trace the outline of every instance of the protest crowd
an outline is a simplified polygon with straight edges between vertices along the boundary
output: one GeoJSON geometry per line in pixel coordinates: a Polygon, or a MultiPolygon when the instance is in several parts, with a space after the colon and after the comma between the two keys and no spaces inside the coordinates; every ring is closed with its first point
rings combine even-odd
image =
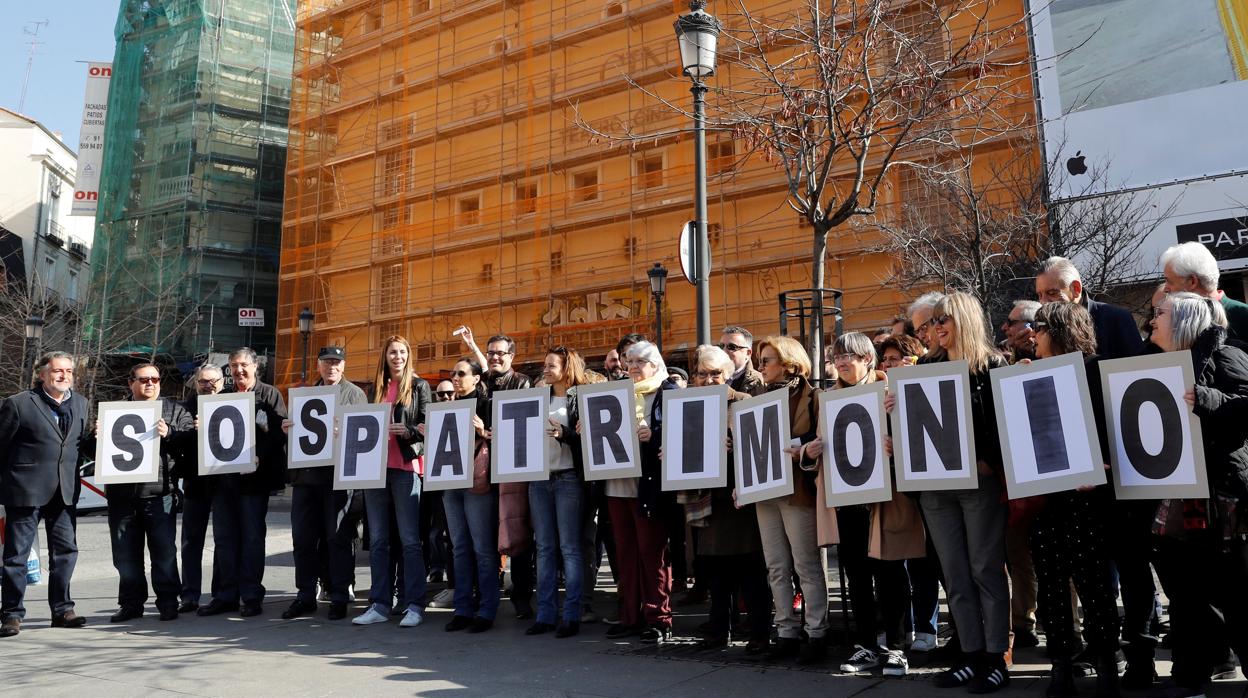
{"type": "MultiPolygon", "coordinates": [[[[189,400],[161,398],[159,368],[143,363],[129,371],[131,400],[155,402],[154,431],[161,437],[152,480],[107,485],[108,517],[120,605],[111,622],[140,619],[149,598],[143,550],[147,550],[158,618],[264,613],[265,521],[271,495],[289,485],[297,594],[282,619],[318,614],[359,625],[421,626],[428,606],[454,609],[445,632],[488,633],[500,612],[532,621],[523,634],[568,638],[604,622],[607,638],[655,644],[672,640],[673,606],[710,601],[701,644],[806,665],[829,662],[827,549],[834,546],[847,583],[853,645],[839,670],[905,676],[916,652],[948,665],[933,685],[985,695],[1009,684],[1013,649],[1044,645],[1053,666],[1047,696],[1074,695],[1076,676],[1095,676],[1097,697],[1158,688],[1179,696],[1201,695],[1211,679],[1232,676],[1248,648],[1248,519],[1236,515],[1248,499],[1248,308],[1219,291],[1217,262],[1202,245],[1187,242],[1166,251],[1149,321],[1142,327],[1128,310],[1089,299],[1073,262],[1051,257],[1035,271],[1035,299],[1018,299],[1000,323],[999,345],[980,302],[962,291],[924,293],[888,329],[832,337],[824,358],[825,385],[814,385],[808,351],[790,336],[756,338],[743,326],[727,326],[717,344],[696,347],[687,370],[668,366],[655,343],[627,334],[594,372],[574,347],[550,347],[537,381],[512,369],[516,345],[503,333],[479,346],[470,328],[459,332],[466,351],[445,379],[432,386],[413,372],[409,340],[388,337],[368,392],[343,378],[348,355],[338,346],[319,350],[317,386],[331,389],[337,422],[304,421],[277,389],[258,380],[255,352],[238,348],[225,368],[202,365],[189,400]],[[227,462],[221,401],[248,393],[254,420],[232,427],[254,439],[254,467],[205,475],[202,459],[227,462]],[[340,442],[377,444],[380,481],[350,487],[358,454],[349,448],[311,468],[293,465],[331,427],[340,442]],[[1143,461],[1170,457],[1194,465],[1202,491],[1129,489],[1149,475],[1143,461]],[[1113,372],[1114,361],[1148,356],[1187,377],[1168,413],[1161,368],[1113,372]],[[367,546],[371,585],[366,605],[356,606],[355,563],[358,545],[367,546]],[[594,587],[604,560],[618,586],[618,607],[607,608],[594,587]],[[1026,382],[1027,371],[1059,366],[1081,384],[1073,394],[1059,378],[1026,382]],[[1174,666],[1168,681],[1156,676],[1155,651],[1166,630],[1174,666]],[[1053,457],[1071,486],[1041,491],[1053,457]],[[680,487],[679,476],[715,471],[714,486],[680,487]],[[505,478],[517,453],[541,478],[505,478]],[[585,408],[588,399],[622,392],[616,411],[585,408]],[[851,468],[876,458],[886,465],[867,483],[851,468]],[[940,588],[944,588],[951,632],[938,633],[940,588]],[[632,464],[627,477],[601,477],[614,458],[632,464]],[[612,414],[626,424],[599,440],[586,437],[610,426],[612,414]],[[878,398],[877,412],[840,406],[878,398]],[[210,563],[203,560],[209,521],[215,547],[210,563]],[[351,421],[376,406],[380,421],[351,421]],[[203,564],[212,564],[211,589],[203,590],[203,564]],[[429,582],[448,583],[441,594],[427,594],[429,582]],[[384,430],[367,440],[369,423],[384,430]]],[[[74,389],[75,357],[55,351],[41,358],[34,388],[6,399],[0,409],[0,501],[6,512],[1,637],[17,636],[22,628],[28,555],[42,520],[49,553],[52,626],[82,627],[69,590],[74,567],[78,469],[108,433],[74,389]]]]}

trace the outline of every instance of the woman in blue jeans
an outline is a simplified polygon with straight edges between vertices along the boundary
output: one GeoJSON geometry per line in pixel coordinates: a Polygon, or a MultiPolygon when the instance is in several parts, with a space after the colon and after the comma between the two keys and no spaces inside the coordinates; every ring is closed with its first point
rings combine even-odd
{"type": "Polygon", "coordinates": [[[375,380],[373,403],[387,402],[393,405],[393,416],[389,427],[386,487],[366,490],[364,496],[370,537],[369,558],[372,583],[369,609],[353,620],[353,624],[364,625],[387,622],[394,597],[393,568],[390,549],[391,522],[395,523],[402,546],[403,568],[403,585],[400,601],[407,605],[400,627],[414,627],[423,623],[426,577],[420,533],[420,507],[421,481],[417,471],[417,444],[424,441],[418,427],[424,422],[426,405],[430,402],[430,389],[427,383],[414,372],[410,362],[410,344],[401,336],[390,336],[384,343],[375,380]]]}
{"type": "Polygon", "coordinates": [[[574,350],[556,346],[547,353],[543,367],[543,383],[551,389],[547,429],[550,476],[546,481],[529,483],[530,514],[537,544],[537,583],[538,609],[536,622],[526,631],[526,635],[540,635],[554,630],[557,638],[571,637],[579,632],[584,569],[580,544],[583,502],[583,482],[579,436],[572,422],[573,405],[576,399],[574,387],[587,382],[584,359],[574,350]],[[565,596],[562,622],[556,628],[558,592],[557,567],[561,555],[564,569],[565,596]]]}
{"type": "MultiPolygon", "coordinates": [[[[484,482],[475,482],[471,489],[447,490],[443,492],[443,507],[452,544],[452,556],[457,575],[453,598],[454,615],[444,628],[448,633],[465,629],[472,633],[480,633],[491,629],[500,603],[498,537],[499,519],[498,487],[488,482],[488,474],[484,482]],[[474,586],[479,600],[474,603],[474,586]],[[472,570],[476,571],[476,585],[472,577],[472,570]]],[[[484,370],[474,358],[463,358],[454,367],[451,380],[455,393],[453,400],[476,398],[476,412],[472,422],[476,433],[476,453],[489,442],[490,401],[482,382],[484,370]]]]}

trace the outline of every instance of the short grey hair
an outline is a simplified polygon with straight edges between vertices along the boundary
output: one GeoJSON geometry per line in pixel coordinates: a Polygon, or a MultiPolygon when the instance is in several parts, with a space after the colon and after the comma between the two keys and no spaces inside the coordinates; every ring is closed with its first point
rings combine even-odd
{"type": "Polygon", "coordinates": [[[61,360],[59,359],[69,360],[72,364],[76,364],[76,360],[74,355],[63,351],[52,351],[42,355],[36,365],[36,373],[42,372],[54,360],[61,360]]]}
{"type": "Polygon", "coordinates": [[[1070,259],[1059,256],[1052,256],[1042,262],[1037,275],[1051,274],[1055,274],[1063,287],[1070,287],[1073,282],[1081,280],[1080,272],[1070,259]]]}
{"type": "Polygon", "coordinates": [[[245,358],[249,360],[249,363],[258,364],[258,358],[256,353],[251,347],[241,347],[231,352],[228,356],[229,361],[239,358],[245,358]]]}
{"type": "Polygon", "coordinates": [[[1218,323],[1214,305],[1221,309],[1221,302],[1190,292],[1171,293],[1166,298],[1170,305],[1171,325],[1171,342],[1173,350],[1180,351],[1191,348],[1202,333],[1218,323]]]}
{"type": "Polygon", "coordinates": [[[1162,267],[1171,266],[1173,273],[1183,277],[1191,276],[1196,278],[1202,291],[1211,293],[1217,290],[1220,278],[1220,271],[1217,260],[1205,246],[1197,242],[1185,242],[1170,247],[1161,255],[1160,262],[1162,267]]]}
{"type": "Polygon", "coordinates": [[[1034,322],[1036,315],[1042,304],[1039,302],[1031,300],[1018,300],[1014,302],[1013,307],[1019,309],[1019,319],[1024,322],[1034,322]]]}
{"type": "Polygon", "coordinates": [[[197,378],[202,376],[205,371],[214,371],[224,377],[224,370],[218,365],[210,363],[206,363],[198,367],[195,374],[197,378]]]}
{"type": "Polygon", "coordinates": [[[656,346],[651,342],[643,340],[633,344],[626,350],[626,356],[631,359],[636,359],[645,361],[654,366],[656,375],[660,375],[667,376],[669,373],[664,360],[656,346]]]}
{"type": "MultiPolygon", "coordinates": [[[[707,369],[720,371],[726,380],[732,376],[736,369],[728,354],[717,346],[711,345],[699,345],[695,351],[694,370],[707,369]]],[[[727,328],[723,334],[729,333],[727,328]]]]}
{"type": "Polygon", "coordinates": [[[869,370],[875,370],[878,358],[875,346],[870,337],[860,332],[851,332],[838,337],[833,346],[833,355],[845,353],[854,355],[867,361],[869,370]]]}
{"type": "Polygon", "coordinates": [[[721,333],[722,335],[735,334],[740,334],[745,340],[747,344],[752,346],[754,340],[751,332],[742,326],[726,326],[721,333]]]}
{"type": "Polygon", "coordinates": [[[926,309],[934,309],[944,296],[941,292],[932,292],[924,293],[911,303],[907,310],[907,315],[912,316],[917,312],[926,309]]]}

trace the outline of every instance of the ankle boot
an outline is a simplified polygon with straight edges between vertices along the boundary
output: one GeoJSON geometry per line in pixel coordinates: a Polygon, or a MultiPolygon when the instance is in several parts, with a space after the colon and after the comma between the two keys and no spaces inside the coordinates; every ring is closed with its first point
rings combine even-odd
{"type": "Polygon", "coordinates": [[[1072,663],[1070,659],[1059,659],[1053,661],[1050,684],[1046,690],[1046,698],[1068,698],[1076,693],[1073,676],[1072,663]]]}
{"type": "Polygon", "coordinates": [[[1116,652],[1099,653],[1097,661],[1096,698],[1116,698],[1120,697],[1119,685],[1118,668],[1116,652]]]}

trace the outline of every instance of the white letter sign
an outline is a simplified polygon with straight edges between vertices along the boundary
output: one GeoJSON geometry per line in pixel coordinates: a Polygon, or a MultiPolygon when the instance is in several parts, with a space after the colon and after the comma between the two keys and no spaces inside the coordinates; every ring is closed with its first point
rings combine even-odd
{"type": "Polygon", "coordinates": [[[762,395],[738,402],[732,406],[734,460],[736,484],[736,503],[743,505],[790,495],[794,490],[792,458],[783,449],[790,447],[790,427],[787,390],[782,388],[762,395]]]}
{"type": "Polygon", "coordinates": [[[727,425],[728,387],[723,385],[662,391],[662,452],[661,483],[663,491],[673,491],[723,487],[727,486],[727,425]]]}
{"type": "Polygon", "coordinates": [[[1104,361],[1100,364],[1116,496],[1120,499],[1209,498],[1200,419],[1192,413],[1182,396],[1195,382],[1191,352],[1182,351],[1104,361]]]}
{"type": "Polygon", "coordinates": [[[200,475],[214,475],[235,473],[246,474],[254,472],[258,465],[256,450],[255,406],[255,394],[251,392],[198,395],[199,435],[198,439],[199,465],[198,471],[200,475]]]}
{"type": "Polygon", "coordinates": [[[334,473],[334,489],[378,489],[386,486],[388,451],[388,427],[391,422],[391,403],[383,403],[347,406],[338,410],[341,420],[334,473]]]}
{"type": "Polygon", "coordinates": [[[637,435],[635,397],[632,381],[610,381],[602,383],[575,387],[579,417],[581,446],[584,457],[584,477],[586,481],[640,477],[641,465],[637,435]]]}
{"type": "Polygon", "coordinates": [[[98,403],[100,429],[97,440],[95,475],[95,483],[102,485],[113,485],[137,483],[154,483],[159,481],[160,439],[156,430],[157,423],[161,418],[161,401],[123,401],[98,403]]]}
{"type": "Polygon", "coordinates": [[[548,440],[545,431],[549,419],[548,406],[550,389],[543,387],[518,390],[500,391],[493,394],[492,411],[491,483],[504,483],[547,480],[549,476],[546,454],[548,440]]]}
{"type": "Polygon", "coordinates": [[[436,403],[426,405],[425,440],[425,467],[424,490],[431,491],[471,488],[473,484],[475,430],[471,421],[476,412],[477,400],[473,398],[436,403]]]}
{"type": "Polygon", "coordinates": [[[1089,396],[1084,357],[1081,352],[995,369],[990,372],[1009,499],[1040,495],[1105,484],[1106,480],[1096,424],[1089,396]]]}
{"type": "Polygon", "coordinates": [[[896,486],[898,491],[917,491],[971,489],[978,485],[974,440],[972,430],[968,365],[965,361],[951,361],[897,368],[889,371],[890,388],[897,396],[892,418],[892,428],[896,473],[896,486]]]}
{"type": "Polygon", "coordinates": [[[882,438],[885,427],[884,401],[886,385],[883,381],[819,393],[821,422],[820,431],[823,442],[823,480],[826,506],[830,508],[889,501],[892,497],[892,481],[884,451],[882,438]]]}
{"type": "Polygon", "coordinates": [[[288,467],[292,469],[332,465],[334,461],[334,423],[339,389],[334,386],[292,388],[289,392],[289,411],[293,424],[288,435],[288,467]]]}

